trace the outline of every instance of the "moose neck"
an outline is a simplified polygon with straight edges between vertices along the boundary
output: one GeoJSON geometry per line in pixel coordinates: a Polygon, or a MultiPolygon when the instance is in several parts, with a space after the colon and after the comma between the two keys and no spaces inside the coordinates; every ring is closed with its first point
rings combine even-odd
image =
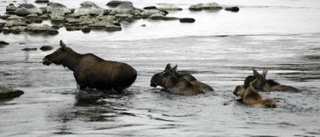
{"type": "Polygon", "coordinates": [[[77,65],[81,59],[83,55],[80,54],[72,50],[69,50],[71,51],[67,51],[69,52],[63,60],[62,63],[63,66],[66,67],[71,70],[74,71],[77,65]]]}
{"type": "Polygon", "coordinates": [[[176,76],[173,76],[169,77],[169,80],[166,84],[167,87],[170,88],[174,87],[178,82],[179,80],[176,76]]]}

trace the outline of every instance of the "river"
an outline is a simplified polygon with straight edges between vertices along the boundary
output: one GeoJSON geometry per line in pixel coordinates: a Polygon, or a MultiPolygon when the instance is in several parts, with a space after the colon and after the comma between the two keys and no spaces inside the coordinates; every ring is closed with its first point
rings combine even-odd
{"type": "MultiPolygon", "coordinates": [[[[152,6],[161,3],[172,3],[184,9],[183,11],[169,12],[169,16],[182,17],[191,17],[196,19],[195,23],[183,24],[178,21],[152,21],[144,19],[129,23],[122,23],[122,31],[116,32],[92,31],[87,34],[77,31],[68,32],[63,28],[59,29],[60,34],[53,36],[47,36],[23,34],[0,34],[0,40],[8,41],[10,45],[0,48],[0,86],[8,86],[23,90],[26,94],[12,100],[0,101],[0,136],[21,137],[28,136],[71,136],[90,136],[94,137],[103,136],[113,136],[117,137],[130,136],[193,136],[201,137],[224,136],[320,136],[320,88],[319,84],[320,76],[320,1],[314,0],[216,0],[215,2],[225,6],[240,6],[240,11],[235,13],[222,10],[218,12],[189,12],[188,7],[193,4],[199,3],[212,2],[207,0],[177,0],[173,1],[159,0],[152,1],[142,0],[131,0],[136,7],[152,6]],[[79,93],[72,72],[66,68],[54,65],[46,66],[41,63],[43,57],[54,51],[22,51],[21,49],[29,47],[39,48],[44,45],[53,45],[57,50],[59,40],[63,40],[68,46],[80,53],[93,53],[105,59],[125,62],[133,66],[138,72],[138,77],[134,84],[130,87],[131,95],[113,95],[93,104],[81,104],[75,99],[79,93]],[[238,103],[232,92],[236,86],[242,84],[245,77],[252,74],[252,67],[260,71],[265,68],[269,70],[267,77],[286,85],[290,85],[301,89],[303,93],[285,93],[281,92],[261,93],[263,97],[272,98],[277,102],[278,108],[270,109],[249,106],[238,103]],[[161,92],[159,88],[150,88],[150,80],[152,75],[163,70],[167,63],[178,66],[178,70],[190,72],[199,80],[213,86],[214,92],[191,97],[187,96],[180,96],[161,92]]],[[[60,2],[69,7],[77,8],[82,1],[51,0],[55,2],[60,2]]],[[[4,14],[5,8],[12,0],[0,0],[0,15],[4,14]]],[[[93,0],[100,6],[106,8],[106,1],[93,0]]],[[[27,2],[34,3],[27,0],[16,0],[15,4],[27,2]]]]}

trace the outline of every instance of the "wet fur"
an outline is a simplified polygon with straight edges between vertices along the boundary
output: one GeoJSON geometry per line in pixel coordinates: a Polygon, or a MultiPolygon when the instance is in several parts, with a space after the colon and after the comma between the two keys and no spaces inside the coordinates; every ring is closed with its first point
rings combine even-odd
{"type": "Polygon", "coordinates": [[[267,71],[268,70],[263,70],[262,74],[260,74],[255,70],[253,70],[254,74],[254,76],[249,76],[245,79],[244,84],[246,88],[248,86],[250,82],[254,81],[256,78],[259,82],[254,83],[253,86],[254,88],[259,91],[263,91],[272,92],[276,91],[285,92],[293,92],[298,93],[296,92],[301,92],[300,90],[296,88],[291,86],[283,85],[271,79],[266,79],[267,71]]]}
{"type": "Polygon", "coordinates": [[[172,67],[168,64],[163,72],[158,73],[152,76],[150,85],[153,87],[160,86],[162,87],[167,91],[171,93],[177,94],[188,95],[195,95],[200,94],[205,92],[198,88],[200,84],[197,84],[196,80],[192,75],[188,74],[182,75],[177,72],[176,71],[177,67],[170,68],[172,67]]]}
{"type": "Polygon", "coordinates": [[[253,88],[252,83],[251,83],[246,87],[243,85],[241,85],[237,86],[233,92],[233,94],[240,97],[241,102],[250,105],[257,105],[262,106],[268,108],[274,108],[276,107],[276,103],[271,99],[263,99],[259,93],[253,88]]]}
{"type": "Polygon", "coordinates": [[[170,85],[170,83],[166,83],[168,82],[163,80],[167,80],[163,78],[167,75],[166,72],[167,71],[172,70],[172,72],[171,73],[175,75],[178,79],[183,79],[187,81],[190,81],[188,82],[194,86],[192,87],[194,87],[202,91],[207,92],[214,91],[214,89],[210,86],[202,82],[198,81],[195,77],[190,74],[180,74],[180,73],[175,70],[177,70],[177,66],[176,66],[172,68],[170,64],[167,64],[165,70],[152,76],[151,81],[151,82],[150,86],[154,87],[159,86],[164,87],[162,88],[167,89],[168,85],[170,85]]]}
{"type": "Polygon", "coordinates": [[[77,83],[80,87],[80,89],[84,89],[88,87],[93,88],[104,90],[115,90],[119,92],[124,92],[125,89],[132,85],[132,84],[136,79],[137,75],[137,71],[127,64],[119,62],[105,60],[91,53],[87,54],[79,54],[74,51],[70,48],[65,45],[61,40],[60,42],[60,48],[53,53],[44,57],[43,64],[48,65],[52,63],[66,67],[71,70],[72,70],[77,83]]]}

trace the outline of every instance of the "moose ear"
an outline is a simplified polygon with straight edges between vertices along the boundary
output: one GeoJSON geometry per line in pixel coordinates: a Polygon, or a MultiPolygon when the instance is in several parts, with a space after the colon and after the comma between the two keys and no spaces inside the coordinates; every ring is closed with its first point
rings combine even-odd
{"type": "Polygon", "coordinates": [[[165,68],[165,72],[169,72],[171,70],[171,66],[172,65],[168,64],[167,65],[165,68]]]}
{"type": "Polygon", "coordinates": [[[64,49],[67,47],[63,42],[64,41],[60,40],[60,46],[63,50],[64,49]]]}
{"type": "Polygon", "coordinates": [[[253,68],[253,73],[255,77],[258,77],[260,74],[254,69],[253,68]]]}
{"type": "Polygon", "coordinates": [[[250,83],[248,89],[248,90],[252,91],[256,91],[253,84],[257,79],[251,82],[250,83]]]}
{"type": "Polygon", "coordinates": [[[175,65],[171,70],[172,72],[176,72],[177,71],[177,67],[179,66],[175,65]]]}
{"type": "Polygon", "coordinates": [[[165,70],[170,70],[171,69],[171,65],[169,64],[167,64],[165,68],[165,70]]]}
{"type": "Polygon", "coordinates": [[[263,69],[262,75],[265,79],[268,71],[267,69],[263,69]]]}

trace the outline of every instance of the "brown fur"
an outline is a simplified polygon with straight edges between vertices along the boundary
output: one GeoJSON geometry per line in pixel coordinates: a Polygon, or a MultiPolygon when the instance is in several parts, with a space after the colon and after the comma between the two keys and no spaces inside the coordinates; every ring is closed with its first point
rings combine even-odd
{"type": "Polygon", "coordinates": [[[248,76],[245,80],[244,85],[247,86],[248,86],[249,83],[255,80],[257,80],[258,81],[254,83],[253,86],[256,90],[260,91],[275,92],[273,91],[290,92],[301,92],[300,90],[296,88],[291,86],[283,85],[271,79],[266,79],[266,77],[268,70],[264,69],[262,73],[263,74],[259,74],[256,70],[253,69],[254,76],[248,76]]]}
{"type": "MultiPolygon", "coordinates": [[[[192,84],[190,83],[192,82],[186,79],[182,77],[185,77],[176,72],[177,67],[175,67],[171,68],[169,64],[168,64],[163,72],[158,73],[154,75],[151,79],[151,86],[155,87],[159,85],[160,86],[161,86],[167,91],[171,93],[177,94],[188,95],[195,95],[199,94],[204,93],[203,91],[197,88],[192,84]]],[[[190,76],[186,76],[189,77],[190,79],[190,76]]]]}
{"type": "Polygon", "coordinates": [[[248,87],[246,87],[243,85],[241,85],[237,86],[233,92],[233,94],[240,97],[242,102],[249,105],[260,105],[264,107],[270,108],[274,108],[276,107],[276,103],[271,99],[263,99],[257,91],[253,88],[252,83],[250,83],[248,87]]]}
{"type": "Polygon", "coordinates": [[[93,88],[104,90],[115,90],[119,92],[123,92],[127,88],[134,82],[137,76],[137,71],[127,64],[119,62],[104,60],[91,53],[87,54],[81,54],[77,53],[70,48],[65,45],[61,40],[60,43],[60,48],[53,53],[44,57],[43,62],[44,65],[49,65],[52,63],[59,65],[62,65],[68,68],[74,72],[74,76],[78,85],[80,86],[80,89],[84,89],[88,87],[93,88]]]}
{"type": "Polygon", "coordinates": [[[198,81],[195,77],[190,74],[181,74],[176,71],[177,70],[177,66],[176,66],[172,68],[170,64],[167,64],[165,70],[152,76],[151,81],[151,82],[150,86],[154,87],[159,86],[163,87],[165,89],[167,88],[168,84],[167,85],[164,81],[163,82],[166,71],[171,70],[172,70],[172,73],[179,79],[184,79],[188,81],[196,88],[203,91],[207,92],[214,91],[214,89],[210,86],[202,82],[198,81]]]}

